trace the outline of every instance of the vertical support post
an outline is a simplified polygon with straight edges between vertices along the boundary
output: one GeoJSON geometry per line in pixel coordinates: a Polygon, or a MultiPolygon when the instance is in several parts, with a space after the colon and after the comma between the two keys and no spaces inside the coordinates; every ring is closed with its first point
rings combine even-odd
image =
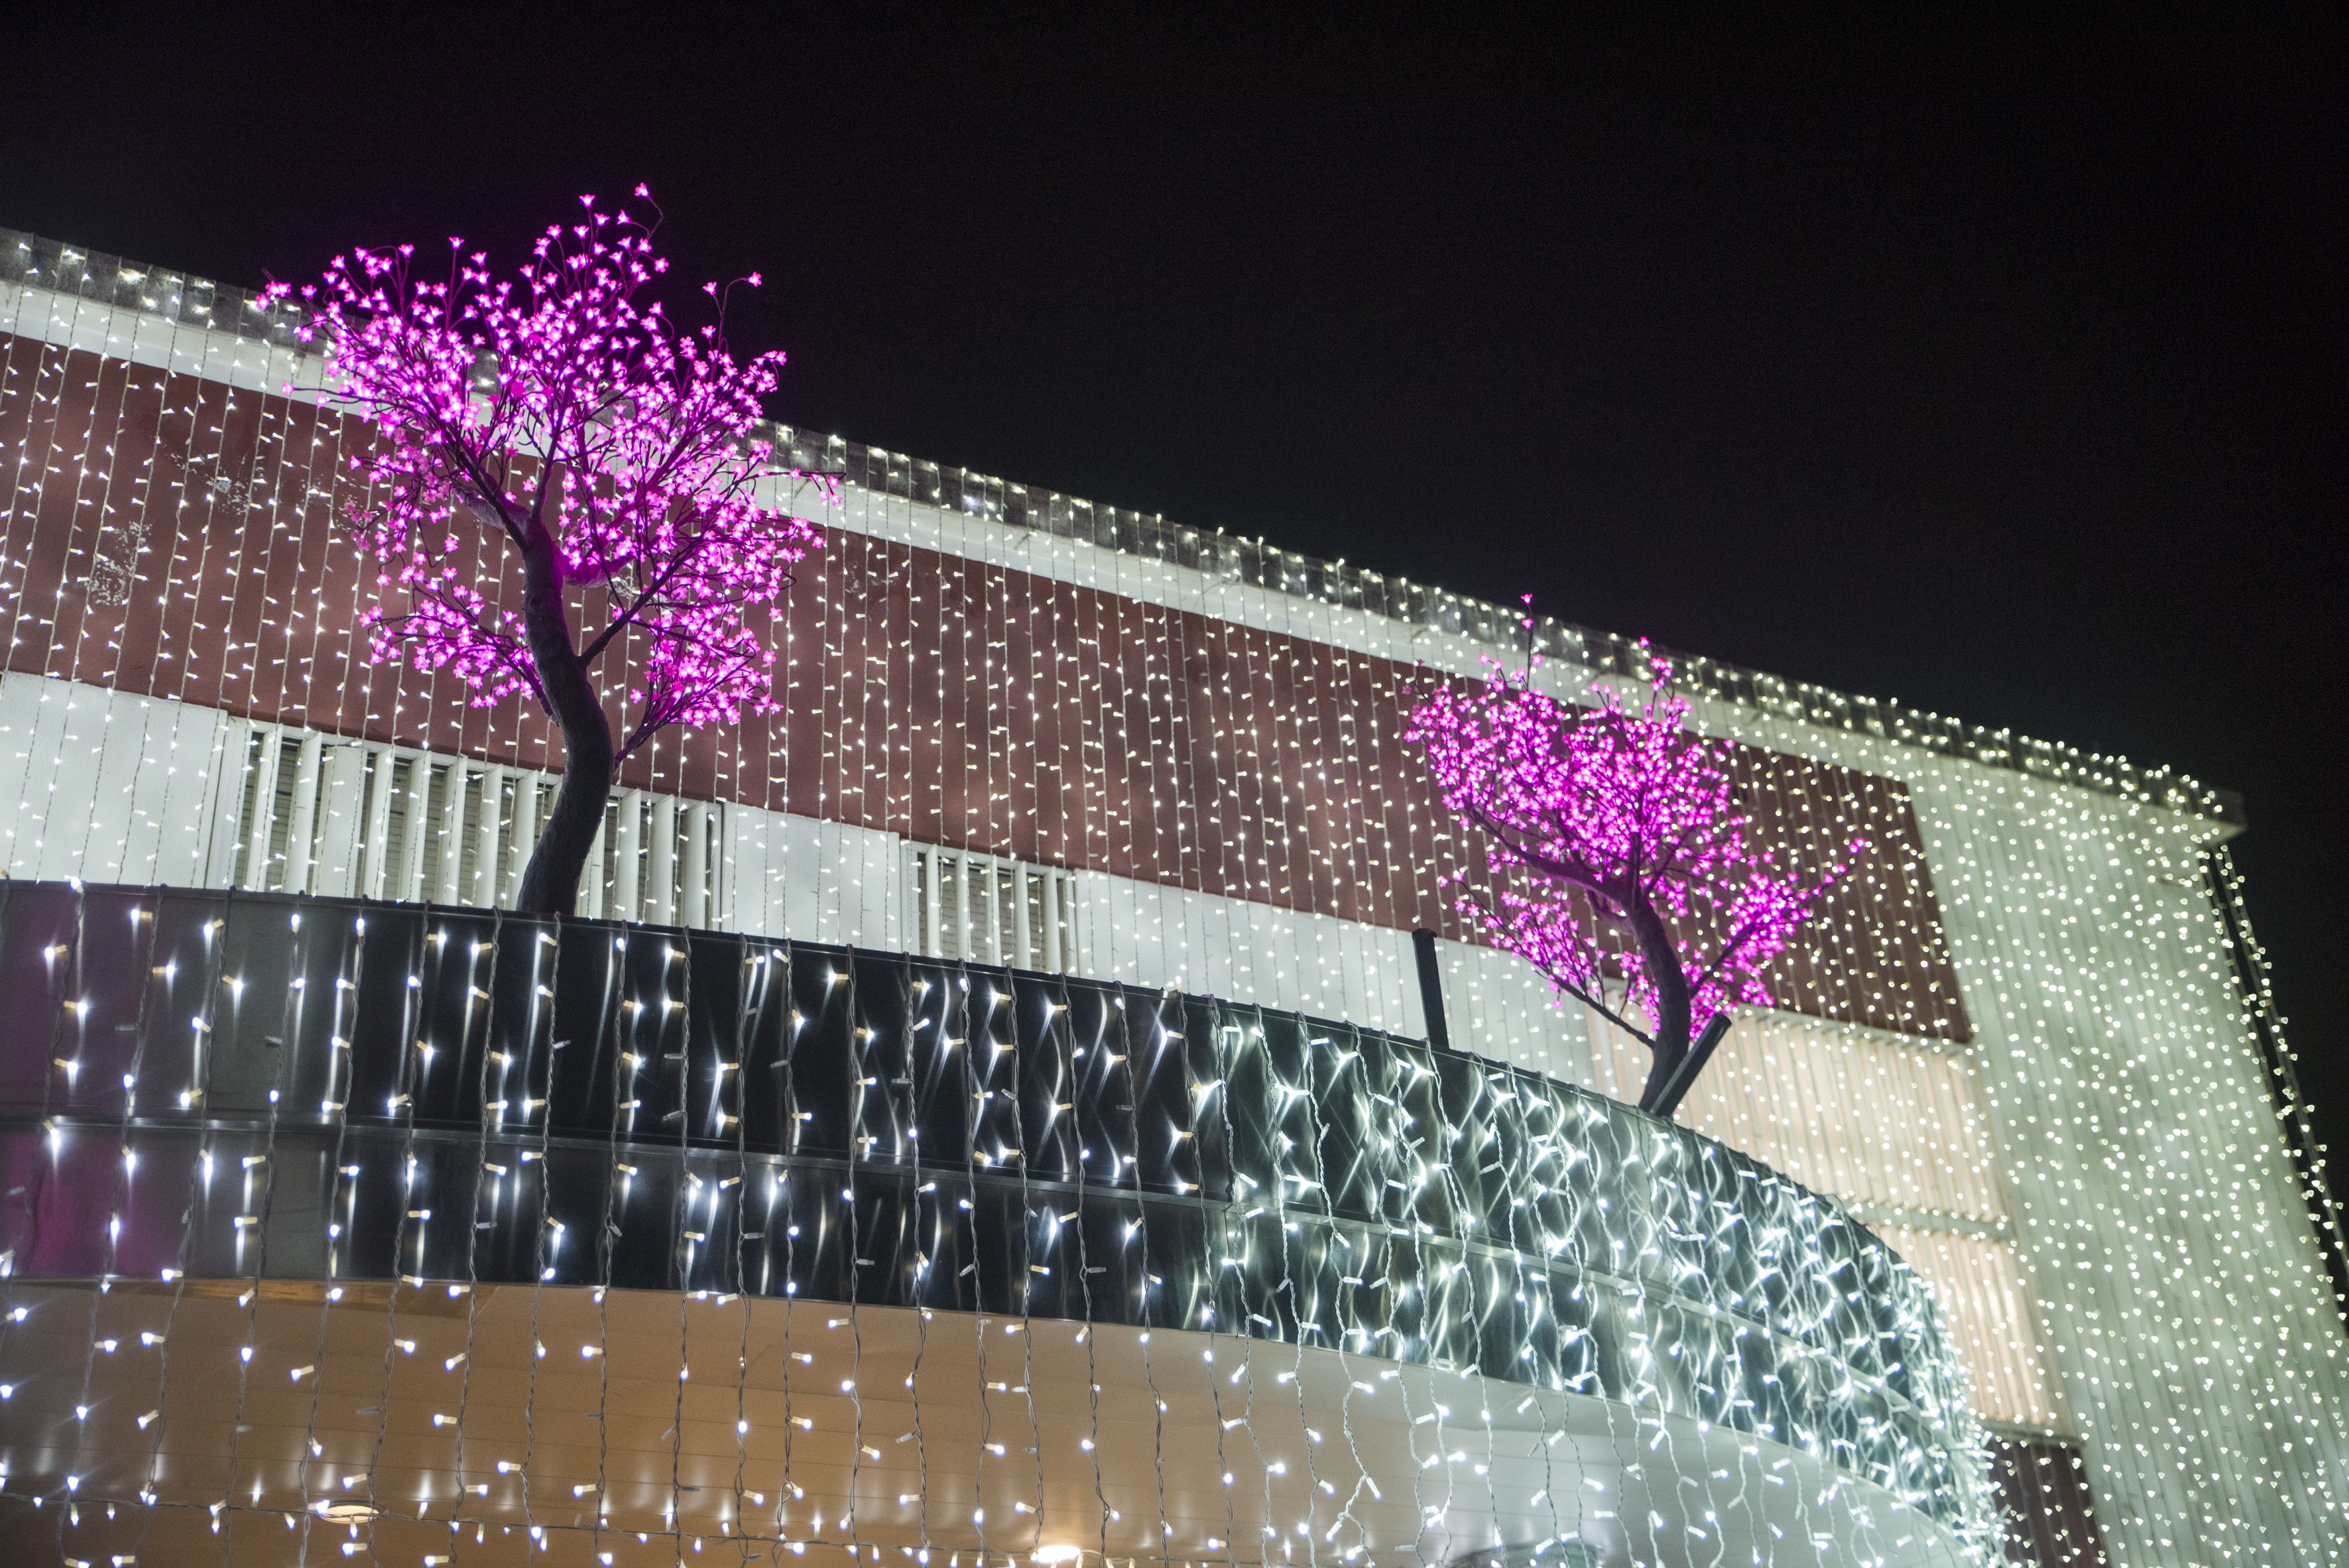
{"type": "Polygon", "coordinates": [[[913,851],[919,952],[928,955],[940,954],[939,935],[942,915],[943,889],[940,879],[940,861],[936,851],[926,848],[918,848],[913,851]]]}
{"type": "Polygon", "coordinates": [[[506,881],[499,892],[499,902],[502,907],[512,908],[516,902],[530,856],[535,849],[539,829],[539,799],[543,782],[535,773],[518,773],[512,824],[508,830],[512,845],[506,881]]]}
{"type": "Polygon", "coordinates": [[[1023,968],[1039,967],[1034,959],[1037,934],[1032,928],[1032,912],[1030,901],[1031,873],[1014,865],[1006,871],[1013,890],[1013,917],[1012,951],[1003,961],[1023,968]]]}
{"type": "Polygon", "coordinates": [[[1433,931],[1423,927],[1413,930],[1413,934],[1428,1044],[1435,1049],[1449,1049],[1450,1045],[1442,994],[1441,973],[1436,945],[1437,936],[1433,931]]]}
{"type": "Polygon", "coordinates": [[[428,755],[412,758],[406,770],[408,781],[405,815],[406,830],[401,863],[398,869],[392,898],[429,903],[434,896],[433,870],[425,864],[426,846],[430,836],[427,818],[429,799],[431,765],[428,755]]]}
{"type": "Polygon", "coordinates": [[[617,791],[618,815],[615,842],[616,862],[610,904],[605,912],[605,917],[633,922],[643,920],[640,852],[643,843],[646,811],[643,798],[636,790],[617,791]]]}
{"type": "Polygon", "coordinates": [[[1724,1011],[1715,1013],[1668,1078],[1650,1111],[1663,1119],[1670,1120],[1731,1025],[1731,1015],[1724,1011]]]}
{"type": "Polygon", "coordinates": [[[492,765],[481,769],[481,809],[474,829],[475,840],[474,868],[471,884],[461,890],[461,901],[482,907],[493,907],[500,902],[497,872],[499,848],[503,835],[502,794],[509,773],[503,767],[492,765]]]}
{"type": "MultiPolygon", "coordinates": [[[[245,840],[244,869],[241,885],[247,890],[258,891],[269,889],[271,824],[274,810],[276,782],[281,765],[282,744],[279,733],[273,727],[265,728],[257,725],[254,728],[262,739],[256,754],[249,753],[254,774],[250,789],[254,806],[245,840]]],[[[239,779],[239,788],[244,788],[244,780],[239,779]]]]}
{"type": "Polygon", "coordinates": [[[367,795],[367,818],[364,827],[364,851],[357,896],[383,900],[396,871],[387,863],[391,799],[395,780],[395,756],[388,748],[369,752],[366,763],[371,781],[367,795]]]}
{"type": "Polygon", "coordinates": [[[679,877],[679,895],[673,923],[684,926],[715,930],[719,924],[709,887],[710,869],[709,849],[712,807],[698,801],[681,806],[680,814],[684,820],[684,857],[679,877]]]}
{"type": "Polygon", "coordinates": [[[664,794],[649,798],[648,849],[645,876],[650,886],[642,889],[643,919],[649,923],[667,925],[681,923],[678,903],[677,841],[679,803],[675,797],[664,794]]]}
{"type": "Polygon", "coordinates": [[[316,817],[321,795],[322,737],[314,732],[305,734],[299,741],[282,882],[283,890],[302,894],[311,892],[313,873],[313,846],[317,826],[316,817]]]}
{"type": "Polygon", "coordinates": [[[589,918],[606,918],[606,882],[605,869],[607,831],[615,828],[615,807],[607,802],[604,817],[600,820],[591,841],[588,857],[583,871],[583,882],[578,912],[589,918]]]}
{"type": "Polygon", "coordinates": [[[323,743],[316,770],[316,799],[310,837],[311,861],[309,878],[303,891],[329,895],[346,895],[355,892],[356,855],[366,794],[367,753],[347,742],[330,741],[323,743]]]}
{"type": "Polygon", "coordinates": [[[481,777],[482,770],[479,764],[462,760],[449,764],[443,806],[440,865],[438,872],[440,891],[434,902],[456,905],[471,902],[470,892],[463,884],[461,874],[466,851],[467,802],[472,794],[471,782],[481,777]]]}
{"type": "Polygon", "coordinates": [[[961,881],[956,861],[945,853],[935,850],[926,851],[929,857],[933,906],[931,954],[941,956],[960,956],[963,953],[960,923],[961,881]],[[951,953],[943,945],[950,934],[956,944],[951,953]]]}

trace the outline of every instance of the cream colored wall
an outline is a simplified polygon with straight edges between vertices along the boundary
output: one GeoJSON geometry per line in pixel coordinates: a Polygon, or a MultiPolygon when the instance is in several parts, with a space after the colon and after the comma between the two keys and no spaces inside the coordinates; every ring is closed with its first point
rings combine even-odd
{"type": "MultiPolygon", "coordinates": [[[[1961,1048],[1775,1012],[1744,1008],[1675,1115],[1680,1123],[1744,1150],[1816,1191],[1838,1198],[1879,1233],[1931,1284],[1967,1361],[1978,1415],[2008,1427],[2054,1432],[2064,1428],[2035,1312],[2014,1251],[2013,1232],[1973,1069],[1961,1048]]],[[[1591,1011],[1593,1086],[1619,1099],[1637,1100],[1651,1061],[1646,1047],[1591,1011]]]]}
{"type": "Polygon", "coordinates": [[[2349,1563],[2349,1346],[2282,1139],[2200,856],[2223,830],[2207,820],[1901,746],[1712,704],[1700,719],[1713,731],[1899,779],[1909,787],[1974,1037],[1967,1050],[2013,1234],[2013,1256],[2039,1315],[2058,1408],[2077,1434],[2107,1544],[2117,1565],[2349,1563]]]}

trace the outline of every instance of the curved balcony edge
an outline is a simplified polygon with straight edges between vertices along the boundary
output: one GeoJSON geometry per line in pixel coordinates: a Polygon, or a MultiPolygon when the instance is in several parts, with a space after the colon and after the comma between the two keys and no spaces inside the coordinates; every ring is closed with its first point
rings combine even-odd
{"type": "Polygon", "coordinates": [[[0,882],[0,1150],[14,1191],[0,1206],[0,1263],[19,1280],[96,1276],[550,1284],[779,1296],[1217,1332],[1497,1377],[1756,1436],[1858,1475],[1969,1542],[1996,1539],[1981,1436],[1931,1295],[1895,1253],[1837,1204],[1720,1143],[1540,1074],[1360,1026],[1168,990],[742,934],[290,894],[0,882]]]}

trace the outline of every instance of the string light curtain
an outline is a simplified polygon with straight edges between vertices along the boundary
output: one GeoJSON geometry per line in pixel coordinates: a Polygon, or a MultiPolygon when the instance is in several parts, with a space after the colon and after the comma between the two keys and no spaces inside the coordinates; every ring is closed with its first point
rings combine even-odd
{"type": "Polygon", "coordinates": [[[1097,982],[707,933],[273,895],[0,883],[0,960],[11,1041],[55,1020],[54,1058],[14,1047],[3,1056],[0,1372],[17,1508],[36,1498],[64,1553],[183,1553],[210,1532],[235,1562],[341,1539],[379,1560],[512,1538],[636,1563],[714,1544],[831,1561],[1077,1548],[1174,1563],[1444,1562],[1495,1550],[1571,1562],[1691,1561],[1796,1532],[1851,1561],[1979,1561],[1998,1530],[1961,1371],[1923,1284],[1841,1209],[1726,1148],[1551,1079],[1341,1024],[1097,982]],[[1089,1387],[1140,1377],[1164,1420],[1108,1419],[1042,1380],[1081,1351],[1089,1387]],[[1201,1436],[1235,1431],[1254,1451],[1203,1476],[1201,1436]],[[1005,1420],[1024,1464],[971,1420],[1005,1420]],[[977,1332],[979,1356],[926,1343],[977,1332]]]}
{"type": "MultiPolygon", "coordinates": [[[[2238,815],[2226,799],[2175,775],[1683,658],[1700,726],[1745,744],[1735,764],[1775,843],[1795,857],[1859,832],[1878,847],[1821,913],[1778,988],[1785,1004],[1816,1019],[1904,1036],[1909,1054],[1962,1049],[1988,1128],[1975,1143],[1929,1140],[1934,1170],[1910,1170],[1889,1115],[1946,1120],[1921,1092],[1837,1111],[1848,1198],[1952,1182],[2002,1192],[2026,1285],[2039,1296],[2060,1410],[2084,1439],[2084,1467],[2127,1561],[2203,1561],[2168,1519],[2210,1520],[2220,1559],[2324,1561],[2349,1381],[2300,1191],[2307,1180],[2276,1141],[2234,965],[2246,944],[2214,918],[2199,858],[2238,815]],[[2167,1372],[2200,1357],[2243,1369],[2196,1388],[2167,1372]]],[[[1462,850],[1399,748],[1398,706],[1420,663],[1459,673],[1512,636],[1506,612],[1359,573],[832,441],[811,464],[851,469],[841,530],[781,627],[789,723],[665,741],[626,782],[660,795],[771,808],[836,829],[821,868],[852,931],[893,930],[895,892],[851,827],[1174,892],[1101,932],[1087,961],[1127,974],[1149,953],[1214,940],[1226,974],[1297,970],[1277,915],[1395,933],[1422,920],[1456,935],[1433,882],[1462,850]]],[[[0,437],[16,473],[0,557],[9,665],[61,706],[92,686],[128,695],[99,723],[139,726],[138,799],[171,804],[215,789],[177,741],[215,708],[508,767],[544,762],[543,726],[518,708],[471,709],[413,675],[350,662],[366,583],[332,542],[334,418],[273,390],[303,368],[264,326],[212,325],[247,307],[235,293],[22,243],[0,263],[11,335],[0,364],[0,437]]],[[[40,853],[68,833],[129,881],[169,880],[158,835],[140,875],[137,815],[110,847],[48,802],[67,762],[28,745],[14,784],[36,809],[40,853]]],[[[1537,635],[1559,668],[1609,665],[1609,640],[1546,624],[1537,635]]],[[[1935,1237],[1986,1222],[1968,1197],[1952,1212],[1890,1204],[1935,1237]]],[[[1789,1120],[1785,1100],[1746,1117],[1755,1130],[1789,1120]]]]}

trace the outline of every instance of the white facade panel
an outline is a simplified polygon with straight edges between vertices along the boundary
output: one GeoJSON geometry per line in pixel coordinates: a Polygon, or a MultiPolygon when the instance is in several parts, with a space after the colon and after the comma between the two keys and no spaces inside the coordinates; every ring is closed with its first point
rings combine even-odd
{"type": "Polygon", "coordinates": [[[0,815],[0,868],[14,877],[123,881],[166,880],[177,885],[225,885],[235,846],[233,801],[224,822],[210,810],[222,748],[236,722],[210,710],[13,674],[0,675],[0,776],[16,804],[0,815]]]}
{"type": "Polygon", "coordinates": [[[2063,1409],[2077,1429],[2108,1544],[2120,1563],[2338,1563],[2349,1511],[2349,1348],[2282,1138],[2199,855],[2223,830],[2208,821],[1856,735],[1773,720],[1727,705],[1710,705],[1702,718],[1718,733],[1902,779],[1911,790],[1953,960],[1976,1034],[1971,1047],[2024,1274],[2039,1303],[2063,1409]]]}

